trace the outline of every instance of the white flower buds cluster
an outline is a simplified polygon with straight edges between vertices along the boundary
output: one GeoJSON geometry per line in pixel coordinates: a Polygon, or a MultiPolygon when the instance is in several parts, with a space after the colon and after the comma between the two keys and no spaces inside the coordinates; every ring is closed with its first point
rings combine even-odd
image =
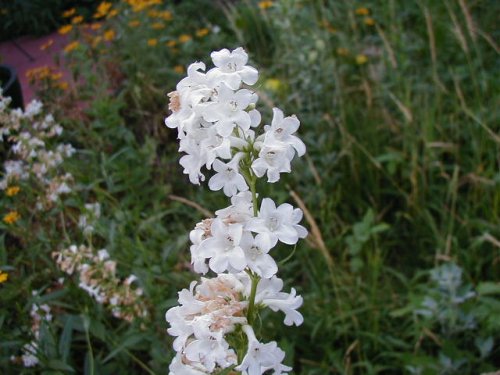
{"type": "Polygon", "coordinates": [[[36,207],[40,209],[48,209],[58,200],[61,195],[71,192],[72,176],[68,173],[60,175],[57,167],[67,158],[72,156],[76,150],[69,144],[59,144],[55,145],[49,144],[49,140],[61,135],[63,128],[57,124],[51,114],[43,115],[43,104],[39,101],[35,100],[28,104],[24,112],[20,109],[10,110],[8,106],[10,102],[10,98],[3,97],[0,90],[0,136],[4,136],[11,144],[11,151],[17,156],[18,160],[8,160],[4,162],[4,173],[0,183],[0,190],[6,190],[10,184],[29,179],[32,175],[44,190],[44,192],[39,192],[36,207]]]}
{"type": "Polygon", "coordinates": [[[215,374],[224,369],[233,369],[245,375],[259,375],[271,370],[277,375],[289,372],[291,368],[282,364],[285,354],[274,341],[266,344],[258,341],[253,326],[258,309],[267,308],[285,313],[284,324],[289,325],[302,325],[303,317],[297,310],[304,302],[292,287],[291,293],[282,292],[283,282],[276,275],[278,267],[270,252],[280,242],[292,246],[307,235],[307,230],[299,224],[303,215],[302,211],[286,203],[278,205],[270,198],[263,198],[259,206],[256,188],[257,179],[266,175],[267,181],[273,183],[279,180],[281,173],[290,172],[292,158],[305,154],[305,145],[295,134],[300,124],[295,116],[285,117],[280,109],[274,107],[272,124],[261,126],[261,115],[255,107],[259,96],[249,88],[258,81],[258,71],[247,65],[248,55],[241,47],[231,51],[224,49],[211,54],[215,67],[205,72],[205,65],[199,62],[189,65],[186,77],[179,82],[175,91],[169,94],[171,115],[165,119],[166,126],[178,129],[179,151],[186,153],[179,161],[192,183],[197,184],[206,179],[201,168],[213,169],[214,173],[207,184],[211,190],[223,190],[225,195],[231,197],[231,206],[215,212],[217,217],[203,220],[190,232],[192,265],[195,272],[205,274],[211,270],[218,275],[214,279],[202,278],[200,283],[193,282],[189,290],[185,289],[179,293],[179,306],[171,308],[165,315],[170,327],[167,332],[176,337],[173,348],[177,353],[170,366],[170,374],[215,374]]]}

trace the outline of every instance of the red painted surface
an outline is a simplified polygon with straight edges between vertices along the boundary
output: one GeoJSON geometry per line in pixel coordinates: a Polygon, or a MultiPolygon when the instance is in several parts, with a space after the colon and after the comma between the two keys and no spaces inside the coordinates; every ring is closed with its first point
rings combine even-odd
{"type": "Polygon", "coordinates": [[[59,56],[61,63],[63,60],[63,48],[68,44],[68,37],[60,35],[56,32],[40,37],[23,36],[12,41],[5,41],[0,44],[0,63],[12,66],[16,69],[22,86],[24,102],[26,104],[35,98],[35,94],[26,77],[26,72],[31,69],[44,66],[53,67],[58,71],[63,73],[62,81],[70,82],[70,76],[69,72],[56,64],[56,57],[59,56]],[[53,44],[44,50],[40,48],[47,43],[53,39],[53,44]]]}

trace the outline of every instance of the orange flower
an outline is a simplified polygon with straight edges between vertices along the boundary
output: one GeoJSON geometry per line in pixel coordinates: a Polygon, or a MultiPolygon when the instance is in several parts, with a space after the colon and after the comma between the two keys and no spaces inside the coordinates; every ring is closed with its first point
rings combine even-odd
{"type": "Polygon", "coordinates": [[[136,20],[133,20],[128,23],[129,26],[134,28],[139,26],[140,25],[140,21],[136,20]]]}
{"type": "Polygon", "coordinates": [[[258,3],[258,7],[263,10],[265,10],[273,6],[273,1],[261,1],[258,3]]]}
{"type": "Polygon", "coordinates": [[[9,224],[9,225],[14,223],[20,219],[20,214],[16,211],[11,211],[3,217],[3,221],[7,224],[9,224]]]}
{"type": "Polygon", "coordinates": [[[184,67],[182,65],[178,65],[174,67],[174,71],[179,74],[183,74],[184,72],[184,67]]]}
{"type": "Polygon", "coordinates": [[[66,82],[59,82],[57,86],[58,87],[62,90],[65,91],[69,88],[69,84],[66,82]]]}
{"type": "Polygon", "coordinates": [[[84,19],[82,15],[74,17],[71,21],[72,24],[78,24],[82,23],[83,19],[84,19]]]}
{"type": "Polygon", "coordinates": [[[53,45],[54,41],[51,39],[50,38],[47,42],[40,46],[40,50],[45,50],[49,48],[53,45]]]}
{"type": "Polygon", "coordinates": [[[103,35],[103,39],[106,41],[110,41],[114,40],[116,36],[116,32],[115,31],[110,29],[110,30],[105,31],[103,35]]]}
{"type": "Polygon", "coordinates": [[[370,14],[370,12],[368,8],[364,7],[360,7],[355,10],[355,14],[357,15],[366,16],[370,14]]]}
{"type": "Polygon", "coordinates": [[[167,42],[166,45],[171,48],[175,47],[177,45],[177,41],[173,40],[171,40],[167,42]]]}
{"type": "Polygon", "coordinates": [[[159,30],[165,28],[165,25],[164,24],[160,22],[155,22],[157,23],[153,23],[151,26],[152,29],[159,30]]]}
{"type": "Polygon", "coordinates": [[[375,21],[374,19],[370,17],[366,17],[364,20],[364,24],[368,26],[373,26],[375,25],[375,21]]]}
{"type": "Polygon", "coordinates": [[[64,52],[68,53],[76,49],[81,44],[77,41],[73,41],[64,47],[64,52]]]}
{"type": "Polygon", "coordinates": [[[90,29],[93,30],[97,30],[101,28],[102,26],[102,24],[100,23],[94,23],[90,25],[90,29]]]}
{"type": "Polygon", "coordinates": [[[185,43],[191,40],[193,38],[189,35],[187,34],[183,34],[179,36],[179,42],[181,43],[185,43]]]}
{"type": "Polygon", "coordinates": [[[114,9],[110,11],[107,16],[108,19],[111,18],[115,17],[118,13],[118,10],[116,9],[114,9]]]}
{"type": "Polygon", "coordinates": [[[150,39],[147,41],[147,45],[153,47],[157,45],[158,41],[157,39],[153,38],[154,39],[150,39]]]}
{"type": "Polygon", "coordinates": [[[59,28],[58,33],[62,35],[68,34],[72,29],[74,27],[70,24],[66,25],[65,25],[59,28]]]}
{"type": "Polygon", "coordinates": [[[199,37],[203,37],[209,34],[209,29],[207,28],[203,28],[196,31],[196,36],[199,37]]]}
{"type": "Polygon", "coordinates": [[[71,9],[64,11],[62,14],[63,17],[66,18],[72,17],[76,12],[76,9],[75,8],[71,8],[71,9]]]}
{"type": "Polygon", "coordinates": [[[50,70],[48,66],[40,66],[42,67],[37,67],[29,70],[25,73],[27,78],[31,81],[34,80],[41,80],[48,77],[50,74],[50,70]]]}
{"type": "Polygon", "coordinates": [[[6,189],[6,195],[10,197],[14,196],[18,194],[20,190],[20,187],[18,186],[13,186],[6,189]]]}
{"type": "Polygon", "coordinates": [[[104,17],[108,14],[112,6],[112,3],[104,1],[100,3],[96,10],[96,12],[93,16],[93,18],[97,18],[96,19],[104,17]]]}

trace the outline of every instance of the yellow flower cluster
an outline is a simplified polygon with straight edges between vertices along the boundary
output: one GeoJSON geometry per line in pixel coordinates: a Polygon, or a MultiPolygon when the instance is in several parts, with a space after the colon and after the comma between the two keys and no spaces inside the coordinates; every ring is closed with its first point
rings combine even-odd
{"type": "Polygon", "coordinates": [[[3,221],[7,224],[13,224],[21,218],[20,214],[16,211],[10,211],[10,212],[6,214],[3,218],[3,221]]]}
{"type": "Polygon", "coordinates": [[[71,9],[64,11],[62,14],[63,17],[66,18],[72,17],[76,12],[76,9],[75,8],[71,8],[71,9]]]}
{"type": "Polygon", "coordinates": [[[62,73],[56,71],[48,66],[37,67],[29,70],[25,73],[27,79],[32,83],[38,82],[45,81],[52,87],[61,88],[59,89],[65,90],[69,87],[68,82],[60,81],[62,77],[62,73]]]}

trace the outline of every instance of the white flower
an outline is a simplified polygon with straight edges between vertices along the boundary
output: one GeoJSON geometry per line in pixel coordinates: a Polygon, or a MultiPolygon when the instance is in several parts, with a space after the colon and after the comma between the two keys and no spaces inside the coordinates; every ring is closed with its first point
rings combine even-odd
{"type": "Polygon", "coordinates": [[[246,325],[242,327],[248,339],[248,350],[240,365],[235,368],[237,371],[241,371],[245,375],[262,375],[266,371],[270,369],[277,370],[281,373],[293,370],[289,367],[282,365],[282,362],[285,356],[284,351],[280,349],[274,341],[266,344],[260,343],[256,338],[251,326],[246,325]]]}
{"type": "Polygon", "coordinates": [[[217,273],[221,273],[227,270],[231,272],[238,272],[243,270],[246,266],[245,254],[240,246],[240,241],[245,240],[245,237],[251,236],[250,232],[243,231],[243,225],[239,224],[232,224],[228,225],[224,224],[222,220],[218,219],[214,219],[211,228],[212,237],[205,240],[200,244],[200,250],[206,258],[210,258],[209,263],[210,269],[217,273]]]}
{"type": "Polygon", "coordinates": [[[277,108],[273,108],[273,117],[271,126],[267,125],[264,127],[266,140],[263,143],[272,143],[276,140],[287,144],[295,149],[299,157],[305,155],[306,148],[304,144],[297,136],[293,135],[298,129],[300,125],[300,123],[296,116],[291,116],[284,118],[283,112],[277,108]]]}
{"type": "Polygon", "coordinates": [[[228,137],[232,132],[236,125],[244,130],[248,130],[252,122],[250,115],[245,110],[251,103],[255,103],[257,97],[250,90],[242,89],[235,92],[228,87],[222,82],[218,90],[217,100],[213,102],[209,102],[203,105],[202,114],[204,119],[210,122],[214,122],[217,129],[218,133],[224,137],[228,137]]]}
{"type": "Polygon", "coordinates": [[[242,247],[245,253],[246,261],[249,268],[262,278],[269,278],[276,274],[278,268],[276,263],[272,257],[268,253],[271,249],[270,242],[261,237],[257,237],[247,244],[242,244],[242,247]]]}
{"type": "Polygon", "coordinates": [[[251,220],[247,225],[247,229],[258,234],[259,236],[268,241],[271,247],[275,246],[278,240],[286,244],[293,245],[297,243],[298,239],[306,237],[307,231],[304,227],[298,224],[301,220],[303,215],[302,211],[298,208],[294,209],[290,204],[284,203],[277,208],[274,202],[269,197],[262,200],[260,211],[258,217],[251,220]]]}
{"type": "Polygon", "coordinates": [[[280,173],[287,173],[291,172],[290,162],[293,157],[293,152],[290,158],[290,150],[284,142],[275,142],[271,144],[264,144],[259,153],[259,157],[252,164],[252,169],[257,176],[260,177],[267,173],[268,182],[273,183],[278,181],[280,177],[280,173]]]}
{"type": "Polygon", "coordinates": [[[222,188],[225,195],[230,197],[236,195],[238,191],[243,192],[249,189],[243,176],[239,172],[238,163],[239,165],[239,158],[234,158],[228,163],[224,163],[219,160],[214,160],[213,167],[217,173],[210,179],[208,184],[210,189],[216,191],[222,188]]]}
{"type": "Polygon", "coordinates": [[[242,82],[249,85],[252,85],[256,83],[258,79],[258,73],[256,69],[245,64],[248,62],[248,54],[240,47],[232,51],[225,49],[211,53],[212,60],[216,68],[211,69],[207,74],[208,77],[213,80],[215,79],[223,81],[227,86],[234,90],[237,90],[242,82]]]}

